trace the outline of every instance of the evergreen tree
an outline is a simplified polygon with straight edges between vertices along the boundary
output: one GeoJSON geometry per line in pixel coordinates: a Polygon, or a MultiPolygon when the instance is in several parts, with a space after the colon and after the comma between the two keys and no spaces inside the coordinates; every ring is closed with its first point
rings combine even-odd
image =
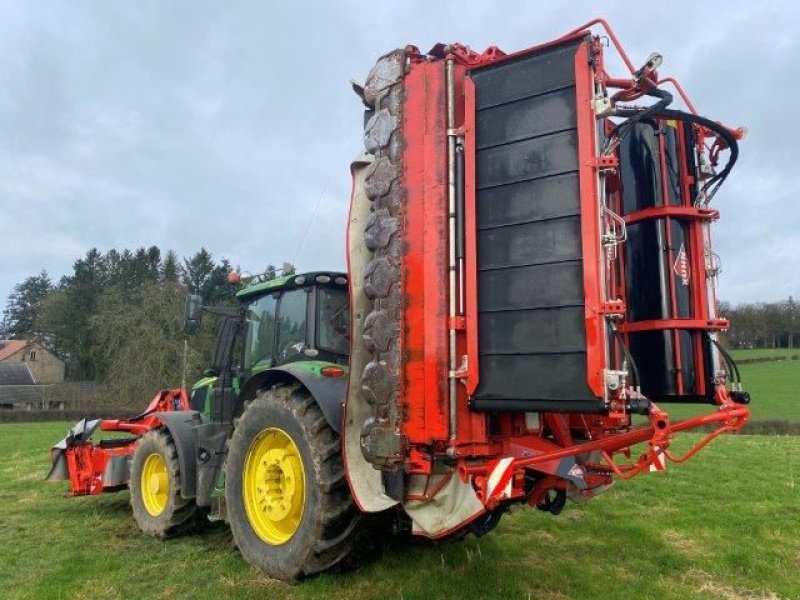
{"type": "Polygon", "coordinates": [[[0,324],[0,338],[29,338],[39,334],[38,325],[46,298],[53,289],[53,285],[46,271],[42,270],[38,275],[26,278],[22,283],[16,285],[8,298],[7,305],[3,313],[3,318],[0,324]]]}
{"type": "Polygon", "coordinates": [[[203,292],[214,269],[214,263],[211,255],[205,248],[201,248],[196,254],[189,258],[184,258],[183,283],[188,289],[190,293],[203,296],[203,292]]]}
{"type": "Polygon", "coordinates": [[[190,258],[184,258],[184,264],[183,283],[191,293],[201,295],[205,304],[217,304],[226,301],[230,296],[230,286],[227,281],[227,276],[231,269],[231,265],[227,259],[223,259],[219,265],[215,264],[211,255],[204,247],[190,258]]]}
{"type": "Polygon", "coordinates": [[[180,283],[182,271],[178,257],[175,251],[169,250],[165,256],[160,268],[160,283],[180,283]]]}
{"type": "Polygon", "coordinates": [[[126,250],[120,255],[118,273],[117,278],[108,280],[108,287],[114,287],[131,296],[135,296],[143,286],[158,282],[160,275],[160,250],[154,246],[148,249],[141,247],[132,252],[126,250]]]}
{"type": "Polygon", "coordinates": [[[105,258],[98,250],[93,248],[87,252],[85,257],[76,261],[73,266],[73,275],[63,277],[57,290],[49,296],[45,303],[40,320],[42,326],[52,337],[54,349],[66,359],[70,369],[70,377],[80,379],[94,379],[103,369],[103,364],[94,354],[94,341],[89,325],[90,317],[95,314],[100,297],[107,288],[109,281],[109,269],[105,258]]]}

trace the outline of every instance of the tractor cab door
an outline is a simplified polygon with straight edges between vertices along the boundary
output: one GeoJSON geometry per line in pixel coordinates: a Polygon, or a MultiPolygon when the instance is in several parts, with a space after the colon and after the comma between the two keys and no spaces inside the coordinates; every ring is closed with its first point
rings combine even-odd
{"type": "Polygon", "coordinates": [[[245,377],[262,368],[268,368],[274,366],[275,362],[274,350],[275,330],[275,319],[279,293],[272,293],[260,297],[252,301],[247,307],[245,313],[243,339],[244,337],[242,366],[245,377]]]}
{"type": "Polygon", "coordinates": [[[313,324],[313,320],[309,317],[313,307],[309,301],[312,296],[313,287],[298,288],[282,292],[278,302],[274,349],[275,364],[279,365],[307,359],[306,351],[313,347],[313,337],[310,337],[309,324],[313,324]]]}
{"type": "Polygon", "coordinates": [[[269,368],[300,360],[307,360],[307,350],[313,346],[308,324],[314,320],[308,316],[313,309],[309,300],[312,296],[312,287],[305,287],[265,295],[255,299],[247,307],[243,324],[242,341],[242,348],[239,356],[242,360],[242,374],[244,378],[269,368]]]}
{"type": "Polygon", "coordinates": [[[242,355],[243,331],[243,320],[237,316],[225,316],[217,332],[212,357],[211,370],[218,374],[218,378],[212,390],[211,405],[211,417],[213,422],[230,423],[235,413],[238,398],[240,361],[242,355]]]}

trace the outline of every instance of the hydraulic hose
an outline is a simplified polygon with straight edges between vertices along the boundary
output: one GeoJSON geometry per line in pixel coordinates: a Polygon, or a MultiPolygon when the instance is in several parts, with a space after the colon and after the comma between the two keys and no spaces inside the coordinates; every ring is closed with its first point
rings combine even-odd
{"type": "Polygon", "coordinates": [[[734,135],[730,130],[718,123],[707,118],[677,110],[673,110],[667,109],[660,112],[659,116],[696,123],[712,131],[720,137],[726,144],[730,150],[730,155],[727,162],[722,170],[707,181],[703,187],[703,191],[708,193],[709,198],[713,196],[716,191],[728,176],[733,167],[738,159],[739,152],[738,143],[734,135]],[[709,192],[714,185],[713,190],[709,192]]]}
{"type": "Polygon", "coordinates": [[[694,123],[712,131],[722,139],[730,150],[730,155],[727,162],[722,170],[710,178],[703,186],[702,190],[710,200],[728,176],[738,158],[739,153],[738,142],[732,132],[720,124],[707,118],[680,110],[663,108],[655,109],[662,102],[658,102],[652,106],[644,109],[634,108],[618,108],[614,110],[613,116],[628,117],[628,120],[620,124],[613,130],[609,139],[619,131],[618,140],[628,133],[630,127],[623,130],[623,126],[630,124],[631,127],[636,122],[648,117],[655,117],[671,119],[694,123]]]}
{"type": "Polygon", "coordinates": [[[720,352],[732,373],[735,377],[734,383],[742,383],[738,366],[732,357],[722,345],[709,334],[707,334],[708,338],[720,352]]]}
{"type": "Polygon", "coordinates": [[[617,329],[612,324],[611,328],[614,336],[621,346],[625,358],[631,366],[634,386],[638,388],[641,384],[640,383],[638,368],[628,348],[617,329]]]}
{"type": "Polygon", "coordinates": [[[673,99],[673,95],[665,90],[654,87],[646,92],[646,95],[658,98],[658,101],[652,105],[644,108],[616,108],[611,115],[618,116],[627,117],[627,120],[615,126],[608,136],[608,141],[605,152],[609,152],[612,147],[612,140],[616,139],[617,144],[629,133],[635,124],[654,115],[666,109],[671,103],[673,99]]]}

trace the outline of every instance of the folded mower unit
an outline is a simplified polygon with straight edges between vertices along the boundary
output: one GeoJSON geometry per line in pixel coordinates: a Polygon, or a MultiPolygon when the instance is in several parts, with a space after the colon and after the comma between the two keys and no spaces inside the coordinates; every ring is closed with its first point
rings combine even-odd
{"type": "Polygon", "coordinates": [[[718,316],[714,291],[716,261],[708,226],[719,214],[709,204],[735,162],[742,133],[700,116],[676,79],[657,75],[662,56],[654,54],[637,70],[606,23],[598,19],[554,41],[510,54],[493,47],[480,54],[461,44],[437,45],[426,54],[411,46],[382,57],[358,91],[367,107],[366,158],[355,164],[349,243],[354,340],[351,355],[352,376],[345,410],[344,449],[351,487],[362,510],[379,510],[400,502],[419,533],[438,538],[503,511],[510,503],[520,502],[557,512],[566,498],[587,498],[608,487],[614,475],[624,478],[689,457],[720,433],[741,429],[749,414],[734,363],[716,340],[728,323],[718,316]],[[672,423],[662,405],[672,402],[704,403],[715,407],[709,415],[672,423]],[[669,451],[674,433],[709,426],[714,429],[681,457],[669,451]],[[629,72],[617,77],[605,69],[609,40],[629,72]],[[619,463],[635,444],[644,444],[640,457],[619,463]],[[673,93],[674,89],[688,110],[673,109],[673,93]],[[634,427],[634,414],[646,415],[646,425],[634,427]],[[605,36],[591,34],[594,25],[604,29],[605,36]],[[726,165],[716,164],[727,149],[726,165]]]}

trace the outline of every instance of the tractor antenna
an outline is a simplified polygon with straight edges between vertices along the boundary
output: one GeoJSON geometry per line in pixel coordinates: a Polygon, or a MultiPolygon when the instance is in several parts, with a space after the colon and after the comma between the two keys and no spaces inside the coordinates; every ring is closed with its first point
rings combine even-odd
{"type": "Polygon", "coordinates": [[[327,186],[323,186],[322,190],[318,198],[314,209],[309,219],[304,233],[301,239],[292,262],[293,265],[296,264],[297,258],[300,252],[303,247],[306,240],[311,227],[318,211],[321,201],[325,194],[327,186]]]}

